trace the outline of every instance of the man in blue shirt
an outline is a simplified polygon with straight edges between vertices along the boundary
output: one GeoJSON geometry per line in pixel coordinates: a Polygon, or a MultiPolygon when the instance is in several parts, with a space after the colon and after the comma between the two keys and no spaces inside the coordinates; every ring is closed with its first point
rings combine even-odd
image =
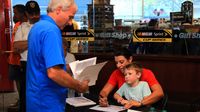
{"type": "Polygon", "coordinates": [[[29,33],[28,40],[28,49],[27,72],[27,82],[26,84],[27,88],[26,92],[27,102],[27,112],[64,112],[65,108],[66,88],[74,89],[79,92],[84,92],[88,90],[88,79],[81,82],[72,78],[66,71],[65,61],[63,49],[62,44],[61,29],[63,29],[66,24],[71,21],[71,17],[73,17],[77,10],[77,6],[73,0],[50,0],[47,11],[48,15],[42,15],[40,21],[35,24],[32,28],[29,33]]]}

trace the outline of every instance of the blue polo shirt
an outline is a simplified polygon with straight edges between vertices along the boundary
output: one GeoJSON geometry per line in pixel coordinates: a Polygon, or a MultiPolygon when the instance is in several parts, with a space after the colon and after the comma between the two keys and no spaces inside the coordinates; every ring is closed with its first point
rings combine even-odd
{"type": "Polygon", "coordinates": [[[27,112],[64,112],[65,108],[65,101],[67,89],[59,85],[48,77],[47,73],[47,69],[57,65],[59,65],[64,69],[66,70],[65,62],[64,58],[64,54],[62,46],[62,39],[61,32],[52,18],[46,15],[42,15],[40,21],[36,23],[35,24],[32,28],[29,33],[28,40],[28,50],[27,71],[26,87],[27,105],[27,112]]]}

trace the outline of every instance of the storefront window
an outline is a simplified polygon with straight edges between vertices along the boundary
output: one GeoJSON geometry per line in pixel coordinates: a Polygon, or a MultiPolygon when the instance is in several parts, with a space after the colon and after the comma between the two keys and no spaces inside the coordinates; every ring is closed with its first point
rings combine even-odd
{"type": "MultiPolygon", "coordinates": [[[[94,35],[95,41],[89,41],[85,40],[76,42],[77,47],[80,43],[87,46],[87,52],[80,52],[76,50],[77,53],[111,53],[115,50],[121,47],[129,47],[132,52],[136,54],[153,54],[184,55],[200,55],[200,47],[199,41],[200,35],[199,31],[200,19],[200,0],[188,0],[192,3],[191,7],[186,4],[184,9],[182,5],[186,0],[75,0],[78,6],[78,11],[75,16],[74,19],[77,23],[79,27],[79,30],[86,30],[93,31],[94,35]],[[171,36],[171,41],[164,39],[145,39],[147,41],[138,41],[136,42],[132,39],[137,35],[133,33],[135,33],[137,29],[144,30],[144,34],[147,33],[145,30],[156,30],[149,27],[149,23],[151,19],[157,20],[158,24],[158,28],[155,29],[163,31],[155,31],[150,32],[153,34],[156,32],[161,33],[166,31],[171,33],[167,36],[171,36]],[[182,14],[180,12],[184,12],[184,17],[188,21],[175,19],[172,20],[172,15],[178,14],[182,14]],[[162,42],[152,42],[158,40],[160,40],[162,42]],[[189,23],[190,25],[185,26],[186,23],[189,23]]],[[[46,14],[46,10],[49,0],[37,0],[40,6],[41,10],[41,14],[46,14]]],[[[20,3],[25,4],[27,0],[12,0],[13,5],[20,3]]],[[[175,16],[179,18],[179,15],[175,16]]],[[[162,34],[159,35],[162,36],[162,34]]]]}

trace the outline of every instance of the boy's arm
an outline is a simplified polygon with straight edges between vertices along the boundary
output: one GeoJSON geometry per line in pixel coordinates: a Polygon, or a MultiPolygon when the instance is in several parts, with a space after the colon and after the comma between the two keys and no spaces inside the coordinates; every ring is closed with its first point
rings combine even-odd
{"type": "Polygon", "coordinates": [[[121,103],[124,99],[117,93],[114,94],[114,99],[117,100],[118,103],[121,103]]]}

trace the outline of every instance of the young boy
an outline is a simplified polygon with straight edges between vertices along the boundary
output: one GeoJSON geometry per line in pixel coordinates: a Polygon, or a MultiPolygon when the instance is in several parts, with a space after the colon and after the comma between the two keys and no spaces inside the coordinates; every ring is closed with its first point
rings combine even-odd
{"type": "Polygon", "coordinates": [[[145,97],[150,95],[151,93],[151,91],[149,87],[147,82],[143,81],[139,81],[141,76],[142,71],[142,67],[138,64],[133,62],[125,66],[124,70],[125,80],[126,81],[119,89],[114,95],[114,98],[127,109],[133,107],[134,103],[139,102],[141,102],[145,97]]]}

